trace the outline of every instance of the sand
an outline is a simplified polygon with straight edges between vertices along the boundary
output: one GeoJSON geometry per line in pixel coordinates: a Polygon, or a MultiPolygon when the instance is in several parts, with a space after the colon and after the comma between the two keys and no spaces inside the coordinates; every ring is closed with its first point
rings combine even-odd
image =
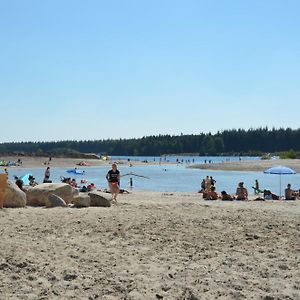
{"type": "Polygon", "coordinates": [[[277,159],[275,160],[252,160],[232,161],[217,163],[196,164],[191,166],[193,168],[205,169],[214,170],[239,171],[258,171],[260,172],[270,167],[275,166],[281,165],[289,167],[293,169],[299,173],[300,171],[300,159],[277,159]]]}
{"type": "MultiPolygon", "coordinates": [[[[1,156],[0,161],[6,161],[17,162],[19,157],[22,161],[22,166],[20,167],[27,168],[34,168],[45,167],[46,164],[47,166],[49,161],[49,167],[78,167],[77,163],[83,162],[87,162],[91,166],[109,166],[116,161],[109,160],[93,159],[71,158],[55,158],[57,157],[52,158],[50,162],[48,157],[39,157],[31,156],[33,157],[27,156],[22,157],[10,156],[4,156],[6,157],[1,156]]],[[[157,161],[141,162],[143,161],[134,161],[120,160],[116,162],[121,165],[131,165],[129,164],[138,165],[148,165],[159,164],[159,162],[157,161]]],[[[19,166],[6,167],[0,166],[0,170],[5,168],[9,169],[18,168],[19,166]]],[[[164,164],[171,164],[166,162],[161,163],[164,164]]]]}
{"type": "MultiPolygon", "coordinates": [[[[119,195],[118,204],[108,208],[54,208],[50,209],[29,207],[21,209],[0,209],[0,299],[155,299],[261,299],[265,300],[280,299],[300,299],[300,201],[236,201],[232,202],[212,201],[204,201],[199,193],[191,193],[134,192],[119,195]]],[[[206,168],[228,170],[261,170],[269,166],[279,164],[289,165],[297,170],[299,161],[278,161],[241,162],[200,165],[206,168]]],[[[45,158],[23,158],[23,167],[44,167],[45,158]]],[[[81,160],[53,158],[50,166],[71,167],[81,160]]],[[[91,165],[108,165],[112,162],[96,160],[88,160],[91,165]]]]}
{"type": "Polygon", "coordinates": [[[118,204],[108,208],[56,208],[50,209],[40,208],[8,209],[0,210],[0,299],[193,299],[300,299],[300,201],[238,202],[206,201],[202,200],[200,194],[185,193],[134,192],[130,195],[125,194],[119,195],[118,204]]]}
{"type": "MultiPolygon", "coordinates": [[[[300,159],[278,159],[274,160],[252,160],[232,161],[217,163],[195,164],[189,166],[193,168],[216,170],[225,170],[232,171],[230,170],[243,171],[262,171],[269,167],[277,165],[282,165],[287,166],[292,168],[298,172],[300,172],[300,159]]],[[[55,158],[52,158],[50,165],[52,167],[75,167],[79,163],[83,161],[88,162],[90,166],[109,166],[114,162],[110,160],[106,161],[98,159],[55,158]]],[[[7,157],[0,157],[0,160],[9,161],[17,161],[19,157],[23,163],[22,166],[24,168],[33,168],[44,167],[46,162],[48,161],[48,157],[22,157],[11,156],[7,157]]],[[[159,161],[150,161],[146,163],[139,161],[133,161],[121,160],[117,162],[122,165],[129,165],[130,163],[134,165],[148,165],[159,164],[159,161]]],[[[163,161],[162,164],[173,164],[175,163],[167,162],[163,161]]],[[[0,170],[5,168],[6,167],[0,166],[0,170]]],[[[15,168],[17,167],[7,167],[7,169],[15,168]]]]}
{"type": "MultiPolygon", "coordinates": [[[[84,161],[88,162],[90,166],[98,166],[107,165],[111,164],[111,161],[107,161],[98,159],[93,159],[71,158],[52,158],[50,162],[50,167],[73,167],[77,166],[77,164],[83,161],[84,161]]],[[[0,157],[0,160],[15,162],[20,158],[22,161],[22,167],[27,168],[34,168],[43,167],[45,166],[45,162],[49,163],[49,158],[47,157],[24,156],[24,157],[7,156],[5,157],[0,157]]],[[[14,166],[12,167],[7,167],[10,168],[15,168],[14,166]]]]}

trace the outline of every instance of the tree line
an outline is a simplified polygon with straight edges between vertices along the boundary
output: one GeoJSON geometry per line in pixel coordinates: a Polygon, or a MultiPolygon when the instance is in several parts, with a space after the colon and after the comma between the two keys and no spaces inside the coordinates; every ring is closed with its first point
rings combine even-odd
{"type": "Polygon", "coordinates": [[[220,131],[215,134],[208,133],[192,134],[146,136],[141,138],[119,139],[93,140],[73,140],[46,142],[22,142],[0,143],[0,154],[22,153],[26,155],[31,155],[44,156],[48,155],[59,156],[77,156],[81,153],[89,153],[106,154],[116,156],[159,156],[167,154],[219,155],[261,155],[264,153],[275,153],[291,151],[295,154],[300,151],[300,129],[282,128],[277,129],[265,127],[266,128],[248,129],[236,129],[220,131]]]}

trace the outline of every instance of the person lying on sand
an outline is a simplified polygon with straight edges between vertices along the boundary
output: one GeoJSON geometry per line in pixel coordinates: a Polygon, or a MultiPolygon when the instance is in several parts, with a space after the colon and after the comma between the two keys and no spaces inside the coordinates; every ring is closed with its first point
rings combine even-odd
{"type": "Polygon", "coordinates": [[[221,194],[221,200],[226,201],[231,201],[235,199],[235,198],[236,197],[232,196],[225,191],[222,191],[221,194]]]}
{"type": "Polygon", "coordinates": [[[279,200],[279,196],[273,193],[269,190],[266,190],[265,188],[263,195],[264,200],[279,200]]]}
{"type": "MultiPolygon", "coordinates": [[[[127,190],[123,189],[119,189],[119,193],[129,194],[131,193],[127,190]]],[[[108,189],[104,188],[105,189],[97,189],[97,191],[99,191],[107,193],[111,193],[108,189]]]]}

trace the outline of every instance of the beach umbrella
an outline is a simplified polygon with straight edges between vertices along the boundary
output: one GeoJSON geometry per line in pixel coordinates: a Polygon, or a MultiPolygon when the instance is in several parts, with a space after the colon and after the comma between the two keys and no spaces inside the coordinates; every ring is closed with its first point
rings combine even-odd
{"type": "Polygon", "coordinates": [[[269,174],[275,174],[279,175],[280,181],[280,195],[279,195],[281,198],[281,175],[287,175],[296,174],[296,171],[288,167],[284,166],[273,166],[275,167],[271,167],[265,170],[264,169],[264,173],[269,174]]]}

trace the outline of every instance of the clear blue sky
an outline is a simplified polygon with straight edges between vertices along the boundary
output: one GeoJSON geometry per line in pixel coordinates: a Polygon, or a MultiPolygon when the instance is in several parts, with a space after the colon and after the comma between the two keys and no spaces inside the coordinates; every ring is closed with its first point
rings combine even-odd
{"type": "Polygon", "coordinates": [[[300,128],[300,1],[296,0],[141,0],[0,0],[0,83],[1,125],[0,142],[25,141],[45,141],[126,138],[163,134],[196,134],[236,128],[279,127],[300,128]]]}

